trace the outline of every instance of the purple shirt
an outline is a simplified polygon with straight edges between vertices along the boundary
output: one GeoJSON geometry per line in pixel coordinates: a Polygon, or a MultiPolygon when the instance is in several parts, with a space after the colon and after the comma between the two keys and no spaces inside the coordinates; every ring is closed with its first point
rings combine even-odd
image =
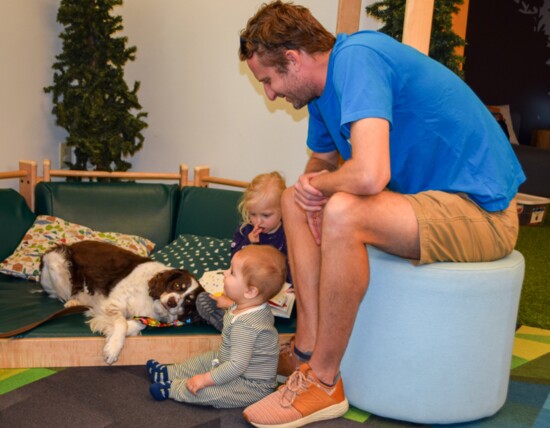
{"type": "MultiPolygon", "coordinates": [[[[259,242],[255,245],[269,245],[279,250],[287,257],[287,251],[286,240],[282,224],[274,233],[260,233],[259,238],[259,242]]],[[[235,253],[246,246],[253,244],[248,237],[254,228],[252,224],[248,224],[243,227],[239,226],[235,232],[231,244],[231,257],[233,257],[235,253]]],[[[287,260],[287,282],[292,283],[289,266],[287,260]]]]}

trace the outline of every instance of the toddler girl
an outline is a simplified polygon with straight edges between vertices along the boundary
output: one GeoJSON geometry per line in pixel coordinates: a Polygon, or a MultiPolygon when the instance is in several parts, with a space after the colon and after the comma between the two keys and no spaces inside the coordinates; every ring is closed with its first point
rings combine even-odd
{"type": "MultiPolygon", "coordinates": [[[[253,244],[272,246],[287,256],[286,241],[282,221],[281,205],[280,204],[281,196],[286,187],[284,178],[277,171],[258,175],[251,182],[244,192],[239,204],[238,208],[242,218],[242,223],[235,231],[231,245],[231,258],[244,247],[253,244]]],[[[215,296],[203,291],[197,298],[196,303],[197,309],[202,318],[219,330],[223,328],[223,319],[225,311],[233,302],[225,295],[215,296]]],[[[290,271],[287,264],[287,282],[291,283],[290,271]]]]}

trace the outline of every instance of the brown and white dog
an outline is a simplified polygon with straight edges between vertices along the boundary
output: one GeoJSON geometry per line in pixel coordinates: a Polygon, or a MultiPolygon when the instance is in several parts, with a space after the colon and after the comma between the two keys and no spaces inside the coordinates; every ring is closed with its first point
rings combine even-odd
{"type": "Polygon", "coordinates": [[[179,319],[196,321],[200,318],[196,310],[195,301],[197,296],[203,289],[194,277],[185,270],[175,269],[111,244],[97,241],[83,241],[70,245],[59,245],[42,256],[40,283],[49,297],[56,298],[65,303],[65,307],[80,305],[88,306],[87,316],[91,318],[89,322],[91,330],[102,334],[107,337],[102,354],[107,365],[116,362],[125,342],[125,337],[138,335],[146,325],[132,318],[136,316],[153,318],[162,322],[173,322],[179,319]]]}

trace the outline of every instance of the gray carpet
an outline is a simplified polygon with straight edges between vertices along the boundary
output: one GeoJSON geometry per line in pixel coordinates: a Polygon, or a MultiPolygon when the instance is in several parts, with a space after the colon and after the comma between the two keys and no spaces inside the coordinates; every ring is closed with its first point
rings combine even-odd
{"type": "MultiPolygon", "coordinates": [[[[242,409],[219,410],[214,408],[184,404],[169,400],[158,402],[151,397],[148,391],[150,383],[143,366],[128,366],[126,367],[96,367],[70,368],[0,396],[0,427],[21,428],[39,427],[44,428],[86,428],[115,427],[119,428],[164,427],[226,428],[250,427],[242,417],[242,409]]],[[[363,424],[344,419],[318,423],[316,427],[327,427],[358,428],[363,424]]]]}

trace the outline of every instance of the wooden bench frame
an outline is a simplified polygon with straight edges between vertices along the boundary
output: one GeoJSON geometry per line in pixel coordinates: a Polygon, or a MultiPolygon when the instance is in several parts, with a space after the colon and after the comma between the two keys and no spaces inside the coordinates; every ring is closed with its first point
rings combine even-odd
{"type": "MultiPolygon", "coordinates": [[[[88,337],[22,338],[0,339],[0,367],[7,368],[90,366],[98,366],[105,365],[101,354],[105,340],[103,336],[90,336],[88,337]]],[[[53,177],[110,178],[116,178],[136,180],[178,180],[180,189],[185,186],[196,186],[207,187],[212,184],[245,188],[248,182],[211,176],[209,166],[202,166],[194,168],[194,180],[190,181],[188,177],[189,170],[187,164],[180,164],[178,173],[115,172],[56,170],[50,169],[50,160],[44,160],[43,165],[43,176],[37,175],[37,163],[33,161],[19,161],[19,169],[0,173],[0,179],[19,179],[19,191],[25,199],[30,208],[34,210],[34,191],[36,184],[42,181],[50,182],[53,177]]],[[[142,365],[151,357],[169,364],[206,352],[219,346],[220,334],[177,334],[173,335],[145,336],[128,337],[116,365],[142,365]]],[[[291,334],[281,334],[280,341],[288,341],[291,334]]]]}

